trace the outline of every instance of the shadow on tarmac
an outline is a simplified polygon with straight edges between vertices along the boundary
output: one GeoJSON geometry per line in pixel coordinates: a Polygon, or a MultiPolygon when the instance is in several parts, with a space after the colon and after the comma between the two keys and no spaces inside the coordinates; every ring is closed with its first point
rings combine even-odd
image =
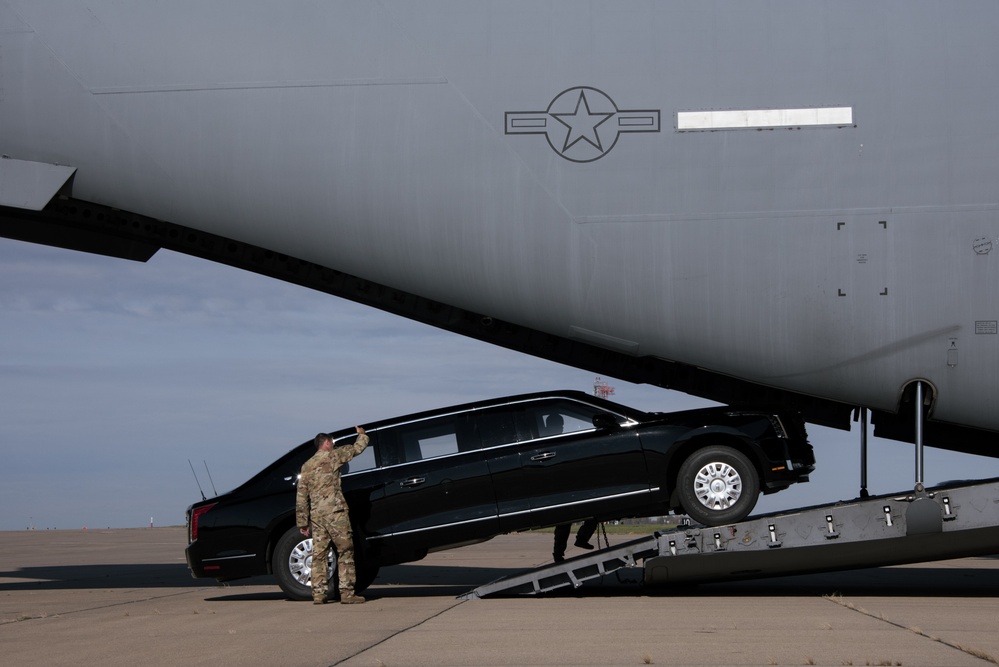
{"type": "MultiPolygon", "coordinates": [[[[641,580],[641,570],[613,573],[600,580],[586,583],[578,589],[567,587],[540,595],[549,598],[570,597],[666,596],[683,597],[808,597],[820,595],[981,598],[999,596],[999,568],[993,567],[910,567],[876,568],[808,575],[696,585],[645,587],[641,580]]],[[[185,564],[146,564],[138,565],[108,564],[20,568],[0,573],[0,591],[142,588],[193,588],[213,589],[224,594],[205,599],[209,601],[282,601],[287,599],[271,576],[254,577],[221,584],[209,579],[193,579],[185,564]],[[25,581],[1,581],[20,578],[25,581]]],[[[481,585],[519,573],[522,569],[407,564],[385,567],[365,595],[371,598],[458,597],[481,585]]]]}
{"type": "MultiPolygon", "coordinates": [[[[94,564],[36,567],[26,567],[0,572],[0,591],[66,590],[132,588],[210,588],[222,586],[235,594],[212,599],[219,600],[242,599],[285,599],[272,576],[258,576],[220,584],[211,579],[194,579],[185,564],[94,564]],[[256,591],[236,592],[247,586],[272,586],[274,591],[256,591]]],[[[456,596],[480,585],[519,572],[514,568],[492,568],[422,565],[409,564],[384,567],[369,590],[381,589],[377,595],[396,596],[396,587],[403,596],[456,596]]]]}
{"type": "Polygon", "coordinates": [[[206,580],[194,580],[185,564],[96,564],[92,565],[77,565],[34,567],[26,567],[0,572],[0,591],[54,590],[104,588],[197,588],[206,586],[206,580]],[[4,579],[22,579],[27,581],[1,581],[4,579]]]}
{"type": "MultiPolygon", "coordinates": [[[[369,600],[388,598],[442,597],[456,598],[480,585],[520,572],[514,568],[493,568],[425,565],[397,565],[383,568],[371,586],[362,593],[369,600]]],[[[244,580],[232,582],[226,595],[206,598],[206,602],[234,602],[243,601],[288,600],[271,577],[256,577],[254,583],[258,585],[273,585],[273,591],[239,591],[244,580]]]]}
{"type": "Polygon", "coordinates": [[[896,597],[959,597],[970,598],[999,596],[999,570],[994,567],[963,567],[959,568],[910,566],[876,568],[735,582],[702,585],[693,589],[699,596],[755,596],[834,595],[896,597]]]}
{"type": "Polygon", "coordinates": [[[641,595],[652,597],[806,597],[827,596],[919,598],[933,597],[984,598],[999,596],[999,569],[967,567],[958,568],[918,567],[877,568],[752,580],[693,585],[663,585],[647,587],[633,577],[629,580],[615,581],[613,573],[598,582],[585,584],[579,589],[565,588],[542,594],[547,597],[608,597],[641,595]]]}
{"type": "Polygon", "coordinates": [[[521,572],[521,568],[465,567],[410,564],[383,567],[372,586],[390,586],[394,585],[407,586],[453,586],[474,587],[521,572]]]}

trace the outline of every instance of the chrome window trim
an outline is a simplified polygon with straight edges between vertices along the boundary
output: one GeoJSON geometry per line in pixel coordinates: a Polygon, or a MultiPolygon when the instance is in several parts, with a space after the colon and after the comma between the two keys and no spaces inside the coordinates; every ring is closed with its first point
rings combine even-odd
{"type": "MultiPolygon", "coordinates": [[[[604,409],[600,406],[571,397],[560,395],[552,395],[539,398],[525,399],[500,403],[464,410],[441,413],[417,419],[397,422],[365,430],[367,432],[374,433],[381,430],[414,424],[444,417],[467,414],[473,414],[487,410],[510,406],[559,400],[565,401],[594,408],[600,408],[599,412],[611,414],[623,421],[620,428],[630,428],[636,426],[639,422],[620,413],[604,409]]],[[[431,460],[438,460],[480,452],[486,452],[498,449],[538,442],[546,441],[558,438],[595,432],[597,428],[591,428],[560,434],[546,436],[471,450],[456,452],[417,461],[411,461],[384,466],[377,466],[360,471],[344,473],[343,478],[376,470],[387,470],[398,467],[431,460]]],[[[349,434],[334,440],[334,444],[357,436],[349,434]]]]}

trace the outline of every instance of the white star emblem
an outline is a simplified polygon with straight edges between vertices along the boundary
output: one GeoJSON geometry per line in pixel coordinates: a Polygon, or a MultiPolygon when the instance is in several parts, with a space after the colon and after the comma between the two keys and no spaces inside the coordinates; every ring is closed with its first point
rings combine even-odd
{"type": "Polygon", "coordinates": [[[639,133],[658,133],[660,129],[660,110],[621,110],[611,98],[596,88],[585,86],[577,86],[563,91],[554,98],[545,110],[505,112],[505,131],[506,135],[523,134],[539,134],[544,135],[550,147],[564,159],[577,163],[591,162],[602,157],[614,147],[622,134],[639,133]]]}
{"type": "Polygon", "coordinates": [[[586,141],[599,151],[603,152],[603,148],[596,128],[615,114],[611,113],[591,113],[584,89],[580,91],[574,113],[556,113],[550,114],[569,129],[562,152],[566,151],[581,140],[586,141]]]}

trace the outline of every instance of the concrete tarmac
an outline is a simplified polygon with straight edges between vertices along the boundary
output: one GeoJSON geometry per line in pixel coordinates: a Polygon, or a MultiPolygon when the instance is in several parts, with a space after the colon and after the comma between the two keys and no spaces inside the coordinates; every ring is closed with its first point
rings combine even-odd
{"type": "MultiPolygon", "coordinates": [[[[552,535],[531,533],[503,536],[486,543],[435,554],[418,563],[386,568],[366,594],[371,601],[359,606],[287,601],[271,578],[261,577],[224,585],[190,578],[184,559],[185,529],[177,527],[156,529],[0,532],[0,662],[5,665],[254,665],[395,667],[399,666],[668,665],[883,665],[909,667],[979,666],[999,663],[999,561],[991,558],[962,559],[938,563],[713,585],[677,590],[644,588],[636,571],[610,576],[599,584],[540,597],[457,600],[456,596],[484,583],[549,561],[552,535]]],[[[611,535],[612,545],[635,538],[611,535]]]]}

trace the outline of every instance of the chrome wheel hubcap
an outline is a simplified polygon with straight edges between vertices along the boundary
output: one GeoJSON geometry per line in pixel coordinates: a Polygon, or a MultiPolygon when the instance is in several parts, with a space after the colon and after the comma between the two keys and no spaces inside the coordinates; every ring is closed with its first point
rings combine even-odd
{"type": "Polygon", "coordinates": [[[702,467],[695,476],[694,483],[694,491],[697,498],[702,505],[713,510],[722,510],[730,508],[738,501],[742,494],[743,484],[741,477],[736,469],[727,463],[719,462],[712,462],[702,467]]]}
{"type": "Polygon", "coordinates": [[[291,551],[288,561],[288,567],[291,574],[298,583],[308,587],[311,582],[311,573],[313,542],[310,537],[298,543],[291,551]]]}

